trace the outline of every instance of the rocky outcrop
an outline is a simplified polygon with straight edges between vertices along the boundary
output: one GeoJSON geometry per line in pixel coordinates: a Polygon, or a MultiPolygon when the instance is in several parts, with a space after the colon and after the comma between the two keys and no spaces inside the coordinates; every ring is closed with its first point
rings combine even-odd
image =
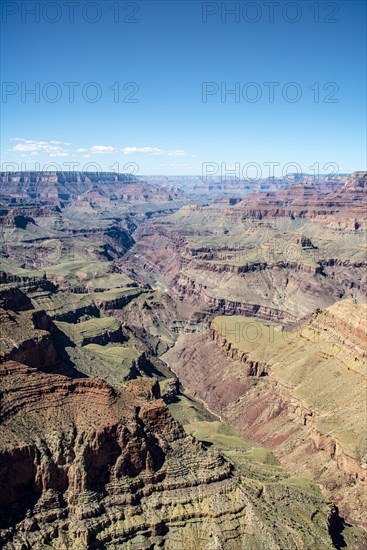
{"type": "Polygon", "coordinates": [[[114,310],[118,310],[123,308],[127,306],[130,302],[138,297],[144,290],[140,288],[132,288],[130,289],[125,289],[119,292],[118,288],[114,293],[107,293],[101,292],[95,294],[94,299],[95,304],[103,311],[114,310]]]}
{"type": "Polygon", "coordinates": [[[145,379],[127,383],[116,391],[99,379],[73,380],[65,377],[45,374],[12,361],[0,365],[1,401],[1,435],[2,449],[0,453],[1,505],[0,539],[3,548],[47,546],[54,548],[104,548],[116,545],[137,550],[152,548],[152,544],[171,548],[188,548],[192,545],[199,550],[209,549],[211,541],[235,549],[251,544],[254,549],[290,547],[295,544],[305,549],[317,543],[319,548],[332,549],[332,526],[336,511],[319,501],[315,495],[303,493],[296,489],[247,484],[223,457],[185,434],[182,428],[171,416],[159,396],[159,386],[145,379]],[[280,523],[288,529],[278,527],[274,519],[278,512],[272,509],[273,499],[281,499],[285,515],[280,523]],[[305,522],[291,504],[296,496],[298,504],[309,519],[305,522]],[[297,532],[300,522],[303,526],[302,536],[297,532]]]}
{"type": "Polygon", "coordinates": [[[315,311],[306,324],[291,333],[274,326],[265,324],[256,319],[246,319],[242,317],[217,317],[209,332],[182,338],[164,357],[183,384],[194,396],[204,400],[212,411],[237,428],[244,436],[272,449],[285,465],[296,472],[309,476],[321,483],[325,491],[338,505],[346,518],[367,528],[365,521],[367,468],[366,411],[366,373],[365,369],[366,307],[347,299],[323,311],[315,311]]]}
{"type": "Polygon", "coordinates": [[[18,312],[33,309],[32,303],[28,296],[17,286],[6,285],[2,285],[0,288],[0,307],[3,309],[9,309],[18,312]]]}
{"type": "Polygon", "coordinates": [[[199,269],[195,270],[183,270],[176,280],[172,289],[172,294],[181,300],[202,305],[214,312],[219,312],[225,315],[236,315],[255,316],[261,319],[270,320],[286,323],[294,322],[304,317],[321,302],[327,306],[330,300],[340,298],[340,294],[333,284],[319,273],[299,275],[297,271],[279,269],[265,269],[260,277],[256,270],[251,270],[243,274],[229,274],[199,269]]]}
{"type": "MultiPolygon", "coordinates": [[[[44,311],[32,305],[43,296],[45,303],[54,296],[36,292],[31,302],[19,289],[11,287],[3,291],[0,346],[0,545],[7,550],[48,546],[55,549],[124,547],[138,550],[151,548],[152,544],[173,549],[194,547],[200,550],[207,550],[212,542],[240,550],[250,543],[254,549],[272,548],[276,550],[296,544],[305,550],[317,543],[321,549],[331,549],[342,524],[336,509],[325,501],[318,492],[304,490],[297,484],[269,482],[260,472],[254,479],[218,453],[187,435],[180,424],[172,418],[160,395],[159,385],[154,378],[142,378],[146,373],[151,377],[155,367],[144,352],[137,355],[134,373],[128,372],[125,378],[140,377],[113,387],[100,378],[73,378],[53,373],[59,358],[54,343],[56,325],[44,311]],[[274,518],[288,526],[286,531],[274,527],[274,518]],[[301,502],[302,514],[292,505],[301,502]]],[[[104,349],[117,350],[111,342],[116,331],[120,334],[120,322],[112,317],[97,317],[68,327],[71,331],[65,345],[70,346],[73,339],[83,345],[74,349],[94,351],[94,362],[104,349]],[[112,345],[109,349],[88,341],[112,345]]],[[[153,292],[150,300],[147,296],[141,298],[141,311],[152,309],[157,299],[153,292]]],[[[359,548],[363,541],[358,534],[359,548]]]]}
{"type": "MultiPolygon", "coordinates": [[[[86,200],[95,205],[115,204],[121,201],[139,201],[146,202],[152,200],[168,201],[178,194],[172,189],[167,190],[145,179],[138,179],[131,174],[81,172],[1,172],[0,177],[0,194],[11,198],[15,201],[22,201],[38,203],[42,201],[54,201],[57,206],[62,205],[63,202],[73,202],[77,204],[86,200]]],[[[40,204],[34,204],[35,208],[40,204]]]]}
{"type": "MultiPolygon", "coordinates": [[[[260,219],[272,217],[308,218],[315,219],[321,217],[331,218],[335,216],[341,219],[355,217],[356,223],[363,223],[367,198],[366,193],[367,172],[354,172],[347,180],[342,188],[338,188],[329,194],[320,193],[314,185],[299,183],[292,185],[278,193],[253,194],[245,198],[239,205],[242,209],[245,216],[260,219]]],[[[356,229],[354,225],[346,223],[345,229],[356,229]]]]}
{"type": "Polygon", "coordinates": [[[209,206],[192,205],[183,207],[179,211],[163,220],[157,219],[140,226],[135,235],[136,242],[125,258],[140,277],[153,286],[157,281],[167,287],[175,298],[203,308],[227,314],[255,315],[260,318],[288,323],[300,320],[311,313],[316,307],[327,307],[342,298],[353,298],[361,302],[365,300],[367,289],[364,273],[366,263],[363,248],[366,201],[365,192],[367,176],[363,173],[354,173],[344,185],[326,194],[310,183],[297,183],[275,193],[255,193],[236,203],[228,206],[215,202],[209,206]]]}
{"type": "Polygon", "coordinates": [[[225,353],[227,357],[233,360],[242,362],[245,366],[245,372],[247,376],[255,377],[266,376],[268,373],[269,368],[266,362],[263,363],[257,360],[252,360],[247,352],[239,349],[236,345],[229,341],[219,332],[215,328],[210,328],[209,336],[225,353]]]}
{"type": "Polygon", "coordinates": [[[52,173],[0,174],[0,252],[2,259],[0,296],[0,546],[8,550],[52,547],[59,550],[95,548],[229,550],[365,548],[359,529],[345,528],[336,508],[325,500],[313,483],[282,468],[273,455],[256,444],[265,443],[295,473],[314,478],[349,520],[364,526],[365,446],[362,436],[365,332],[357,304],[351,303],[316,312],[346,295],[361,301],[366,287],[362,241],[365,174],[353,175],[342,188],[342,178],[313,185],[308,177],[287,188],[285,182],[267,181],[254,186],[263,192],[244,201],[244,182],[229,185],[233,197],[216,181],[201,188],[213,198],[224,192],[225,199],[206,206],[179,206],[201,195],[200,182],[188,183],[191,195],[184,197],[176,179],[149,178],[145,181],[127,175],[52,173]],[[200,401],[183,396],[181,384],[159,357],[172,348],[165,356],[185,386],[254,443],[250,444],[213,416],[200,401]],[[232,325],[222,328],[234,314],[254,316],[244,333],[232,325]],[[201,329],[219,312],[226,316],[204,333],[201,329]],[[272,325],[275,321],[292,325],[293,332],[272,325]],[[306,326],[299,321],[314,311],[306,326]],[[155,375],[163,388],[163,399],[155,375]]]}
{"type": "Polygon", "coordinates": [[[52,326],[52,322],[43,311],[31,310],[18,312],[14,311],[7,311],[0,308],[0,361],[11,360],[22,362],[30,366],[50,365],[55,365],[59,359],[50,331],[52,326]]]}
{"type": "Polygon", "coordinates": [[[56,322],[55,323],[60,330],[65,333],[72,342],[81,346],[85,346],[89,344],[97,344],[103,346],[109,343],[116,342],[124,342],[124,337],[121,328],[121,324],[118,319],[111,317],[97,317],[85,321],[81,321],[75,324],[72,323],[56,322]]]}
{"type": "Polygon", "coordinates": [[[36,276],[32,277],[24,275],[17,275],[5,272],[6,271],[0,271],[0,293],[1,295],[11,287],[12,288],[21,290],[29,294],[40,291],[50,292],[54,292],[57,290],[57,286],[47,279],[46,276],[40,277],[36,276]]]}

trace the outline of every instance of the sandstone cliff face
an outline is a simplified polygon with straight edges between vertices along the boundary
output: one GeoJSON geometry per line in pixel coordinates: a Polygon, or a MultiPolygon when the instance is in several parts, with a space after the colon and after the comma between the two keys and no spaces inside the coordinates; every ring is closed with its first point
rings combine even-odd
{"type": "Polygon", "coordinates": [[[208,206],[185,206],[171,216],[151,221],[141,226],[134,235],[136,243],[125,258],[140,276],[152,285],[156,282],[166,286],[174,298],[207,310],[224,314],[255,315],[262,319],[275,320],[285,323],[298,321],[311,313],[317,307],[327,307],[342,298],[352,297],[360,302],[364,302],[367,291],[365,274],[366,265],[365,250],[366,173],[356,173],[351,176],[343,187],[328,194],[321,193],[315,186],[298,183],[276,193],[259,193],[251,195],[231,206],[215,203],[208,206]]]}
{"type": "Polygon", "coordinates": [[[31,309],[26,311],[18,312],[12,312],[0,308],[0,360],[4,360],[11,359],[15,361],[23,362],[32,366],[54,365],[58,360],[58,356],[51,335],[49,331],[52,323],[44,312],[31,309]]]}
{"type": "Polygon", "coordinates": [[[87,200],[102,205],[120,200],[127,201],[147,201],[156,200],[167,201],[172,200],[169,191],[153,183],[137,179],[131,174],[80,172],[2,172],[0,176],[0,194],[28,202],[40,200],[54,201],[57,206],[62,201],[72,201],[79,202],[87,200]]]}
{"type": "Polygon", "coordinates": [[[204,400],[212,410],[237,428],[243,435],[272,449],[287,466],[320,482],[326,491],[338,504],[345,517],[365,527],[367,455],[366,426],[366,413],[365,330],[366,306],[356,304],[349,299],[313,315],[306,325],[295,332],[287,333],[276,327],[241,317],[219,317],[213,322],[211,331],[205,334],[181,337],[176,346],[163,357],[193,395],[204,400]]]}
{"type": "MultiPolygon", "coordinates": [[[[367,544],[357,531],[345,529],[336,509],[321,496],[314,485],[270,462],[253,461],[244,441],[229,454],[201,434],[200,442],[187,435],[181,424],[173,419],[162,400],[154,377],[173,376],[158,356],[174,345],[179,334],[194,333],[183,342],[184,335],[166,357],[186,387],[253,441],[269,445],[287,466],[320,481],[327,495],[337,502],[346,517],[364,526],[365,447],[361,435],[364,348],[364,326],[353,305],[314,313],[298,338],[307,350],[292,341],[269,347],[266,342],[244,348],[213,324],[206,334],[195,334],[213,314],[244,315],[295,325],[318,306],[325,307],[345,295],[361,299],[365,289],[361,209],[364,199],[366,174],[353,175],[343,188],[331,183],[327,197],[309,183],[294,185],[284,192],[252,197],[251,201],[225,200],[209,207],[187,206],[177,212],[180,192],[170,182],[138,181],[130,176],[50,173],[46,174],[0,174],[0,254],[5,263],[0,274],[0,544],[5,550],[117,548],[148,550],[155,548],[208,550],[349,548],[360,550],[367,544]],[[319,342],[314,340],[315,334],[328,334],[319,342]],[[128,211],[127,202],[134,201],[134,210],[128,211]],[[333,395],[349,396],[341,402],[333,395]]],[[[165,398],[181,417],[177,379],[167,385],[165,398]]],[[[188,408],[196,419],[195,401],[188,399],[188,408]]],[[[270,182],[264,188],[277,188],[270,182]]]]}
{"type": "Polygon", "coordinates": [[[335,225],[342,229],[355,230],[357,225],[366,229],[365,212],[367,198],[366,191],[367,174],[363,172],[355,172],[348,178],[343,187],[327,194],[320,193],[314,185],[300,184],[294,184],[278,193],[254,194],[247,197],[237,205],[242,211],[245,217],[253,217],[259,219],[277,217],[285,217],[318,219],[323,218],[327,225],[335,225]]]}
{"type": "MultiPolygon", "coordinates": [[[[121,323],[112,317],[98,317],[65,327],[66,323],[54,323],[44,311],[33,306],[42,296],[48,301],[51,295],[36,291],[32,300],[16,287],[7,285],[1,290],[0,363],[0,545],[7,550],[53,547],[58,550],[123,547],[138,550],[158,547],[206,550],[210,548],[241,549],[248,545],[255,549],[269,548],[277,550],[287,547],[311,548],[317,543],[321,549],[331,549],[342,525],[336,509],[324,500],[318,492],[306,490],[285,480],[275,486],[263,475],[252,477],[219,454],[186,434],[181,424],[174,420],[160,396],[160,388],[154,378],[142,378],[146,370],[153,370],[144,352],[137,356],[135,372],[127,375],[139,378],[112,387],[100,378],[75,378],[53,373],[57,369],[63,373],[63,364],[54,343],[58,324],[70,336],[66,343],[77,342],[75,350],[94,349],[93,361],[97,361],[109,347],[122,345],[109,341],[122,336],[121,323]],[[288,527],[286,532],[277,526],[285,523],[288,527]]],[[[142,310],[153,306],[152,300],[141,299],[142,310]]],[[[120,355],[112,355],[118,363],[120,355]]]]}
{"type": "Polygon", "coordinates": [[[17,312],[26,310],[33,309],[33,306],[31,301],[27,295],[21,291],[20,287],[9,285],[5,285],[0,288],[0,307],[5,310],[9,309],[17,312]]]}
{"type": "Polygon", "coordinates": [[[200,550],[215,548],[241,549],[250,544],[253,549],[297,547],[330,549],[334,546],[327,530],[331,530],[335,512],[313,494],[301,493],[295,488],[282,489],[257,483],[245,483],[223,457],[187,436],[159,398],[159,386],[145,379],[128,383],[115,390],[99,379],[72,380],[66,377],[47,374],[14,362],[7,362],[0,365],[1,403],[0,501],[1,505],[0,541],[4,549],[47,547],[61,549],[114,548],[149,549],[156,545],[168,548],[196,548],[200,550]],[[308,517],[301,536],[298,529],[305,513],[308,517]],[[281,499],[281,505],[273,508],[274,499],[281,499]],[[286,522],[286,531],[280,526],[286,522]]]}
{"type": "Polygon", "coordinates": [[[104,294],[103,292],[95,296],[94,300],[96,304],[102,311],[115,310],[119,310],[125,308],[130,302],[136,298],[142,293],[142,289],[136,288],[132,288],[131,290],[125,291],[119,295],[117,294],[114,296],[104,294]]]}

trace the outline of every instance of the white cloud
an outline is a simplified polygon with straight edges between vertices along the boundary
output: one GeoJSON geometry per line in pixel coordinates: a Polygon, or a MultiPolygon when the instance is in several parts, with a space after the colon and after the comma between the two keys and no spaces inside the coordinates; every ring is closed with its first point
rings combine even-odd
{"type": "Polygon", "coordinates": [[[76,153],[87,153],[92,155],[99,154],[109,154],[121,152],[125,155],[145,154],[148,155],[157,155],[169,157],[188,157],[191,155],[189,153],[181,149],[177,149],[167,150],[156,147],[148,146],[141,147],[131,146],[127,146],[120,149],[114,146],[108,145],[94,145],[87,148],[84,147],[76,149],[76,153]]]}
{"type": "Polygon", "coordinates": [[[125,147],[120,150],[126,155],[131,154],[159,154],[161,150],[159,148],[153,147],[125,147]]]}
{"type": "Polygon", "coordinates": [[[18,143],[11,148],[10,151],[18,153],[21,152],[29,152],[33,157],[41,153],[47,154],[52,157],[59,156],[69,156],[69,151],[65,148],[65,144],[59,141],[51,140],[53,141],[28,140],[21,138],[12,138],[12,141],[17,141],[18,143]]]}
{"type": "MultiPolygon", "coordinates": [[[[127,146],[122,148],[110,145],[93,145],[89,147],[80,147],[74,150],[74,153],[83,153],[84,159],[94,155],[100,155],[121,153],[125,155],[146,155],[179,158],[192,157],[193,155],[182,149],[163,149],[158,147],[148,146],[127,146]]],[[[10,140],[17,142],[7,151],[14,153],[27,153],[33,156],[37,156],[43,154],[54,158],[72,156],[68,148],[72,144],[68,142],[63,142],[56,140],[45,141],[24,139],[25,138],[15,137],[10,140]]]]}
{"type": "Polygon", "coordinates": [[[94,145],[88,148],[80,148],[76,149],[77,154],[78,153],[83,153],[102,154],[110,154],[118,151],[116,147],[111,146],[99,145],[94,145]]]}
{"type": "Polygon", "coordinates": [[[157,147],[135,147],[131,146],[129,147],[125,147],[121,149],[121,152],[126,155],[141,154],[156,155],[172,157],[188,157],[189,153],[181,149],[167,150],[162,149],[157,147]]]}
{"type": "Polygon", "coordinates": [[[111,153],[115,151],[116,149],[112,146],[105,146],[99,145],[95,145],[91,147],[91,152],[100,153],[111,153]]]}

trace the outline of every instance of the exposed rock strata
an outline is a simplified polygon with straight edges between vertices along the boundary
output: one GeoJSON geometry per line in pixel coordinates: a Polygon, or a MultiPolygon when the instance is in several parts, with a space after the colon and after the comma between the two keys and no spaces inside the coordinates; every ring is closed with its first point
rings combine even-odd
{"type": "Polygon", "coordinates": [[[114,390],[100,379],[74,380],[65,377],[45,374],[15,362],[7,362],[0,366],[2,392],[1,405],[1,507],[1,523],[0,536],[3,548],[46,546],[59,549],[124,547],[139,550],[162,544],[167,548],[188,548],[207,549],[214,540],[214,546],[239,550],[244,547],[277,549],[295,546],[306,549],[317,544],[320,549],[330,549],[334,546],[326,530],[332,526],[335,511],[320,503],[314,495],[300,492],[296,489],[269,486],[244,482],[223,457],[187,436],[159,398],[159,386],[141,379],[114,390]],[[282,503],[273,509],[274,499],[282,503]],[[304,529],[300,536],[300,521],[304,529]]]}
{"type": "Polygon", "coordinates": [[[127,262],[132,264],[136,273],[151,284],[156,281],[167,286],[174,298],[225,314],[255,315],[264,319],[272,319],[287,323],[301,319],[308,315],[317,307],[327,307],[340,299],[352,297],[360,302],[365,301],[367,293],[365,242],[366,187],[367,177],[366,173],[354,173],[343,186],[326,195],[310,184],[298,183],[276,193],[255,193],[232,205],[214,203],[209,206],[190,205],[182,207],[179,211],[163,220],[157,219],[140,226],[134,235],[136,243],[126,257],[127,262]]]}
{"type": "Polygon", "coordinates": [[[195,396],[204,400],[212,410],[234,426],[245,436],[274,450],[283,463],[298,472],[314,478],[322,484],[329,496],[336,500],[346,518],[365,527],[367,461],[366,414],[366,306],[357,306],[351,299],[314,314],[305,326],[289,334],[276,327],[240,317],[218,317],[209,333],[182,337],[174,348],[164,356],[185,386],[195,396]]]}

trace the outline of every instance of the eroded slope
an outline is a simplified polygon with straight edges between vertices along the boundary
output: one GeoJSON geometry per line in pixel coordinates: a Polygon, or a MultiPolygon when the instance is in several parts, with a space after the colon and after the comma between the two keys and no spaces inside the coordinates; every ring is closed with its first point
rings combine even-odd
{"type": "Polygon", "coordinates": [[[366,427],[367,420],[366,399],[366,305],[357,305],[353,300],[344,300],[323,311],[316,311],[307,322],[297,330],[287,331],[276,325],[267,325],[254,318],[224,316],[215,318],[209,332],[199,335],[181,337],[176,345],[164,357],[188,390],[205,401],[211,409],[249,438],[273,449],[282,462],[295,471],[306,474],[320,482],[331,496],[337,501],[346,517],[365,525],[367,454],[366,427]]]}

